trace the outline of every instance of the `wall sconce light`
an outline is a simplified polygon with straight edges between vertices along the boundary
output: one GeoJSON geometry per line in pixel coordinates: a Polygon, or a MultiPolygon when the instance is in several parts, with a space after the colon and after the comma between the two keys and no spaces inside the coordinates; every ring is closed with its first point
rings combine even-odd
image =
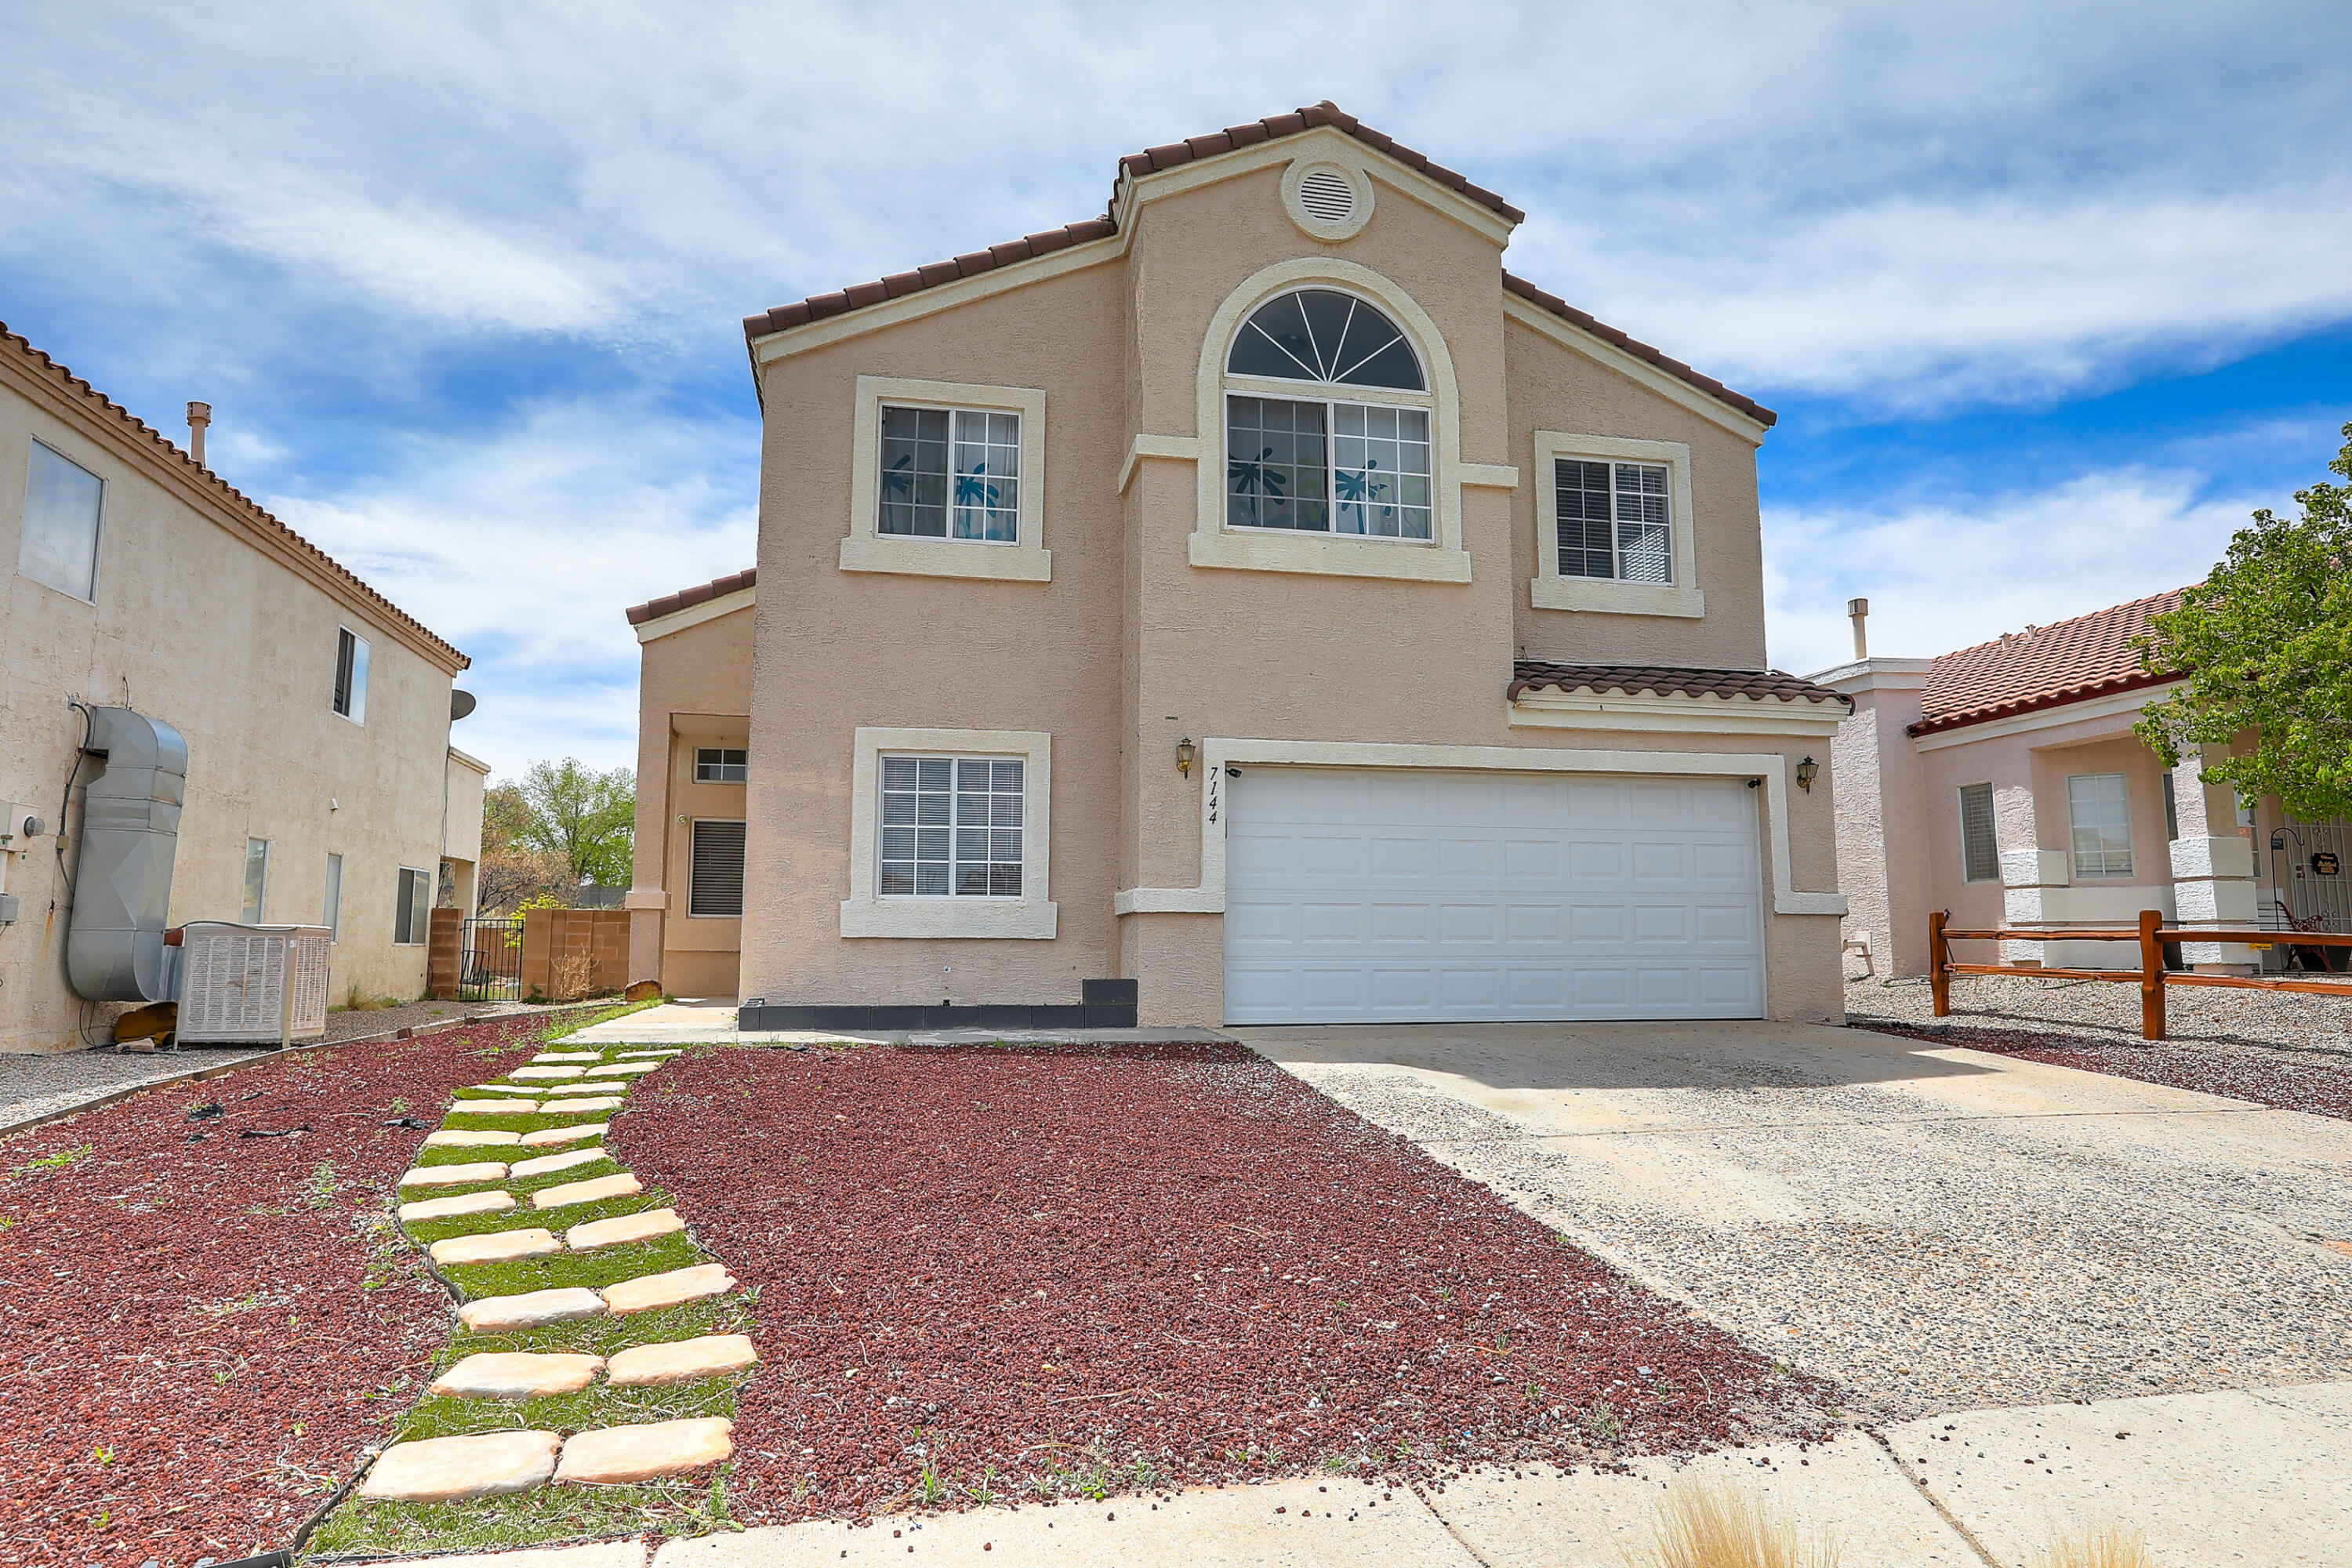
{"type": "Polygon", "coordinates": [[[1181,773],[1189,776],[1189,771],[1195,758],[1196,751],[1194,742],[1188,737],[1180,740],[1176,747],[1177,765],[1181,773]]]}
{"type": "Polygon", "coordinates": [[[1795,770],[1795,778],[1801,790],[1809,793],[1819,773],[1819,766],[1811,757],[1806,755],[1797,763],[1795,770]]]}

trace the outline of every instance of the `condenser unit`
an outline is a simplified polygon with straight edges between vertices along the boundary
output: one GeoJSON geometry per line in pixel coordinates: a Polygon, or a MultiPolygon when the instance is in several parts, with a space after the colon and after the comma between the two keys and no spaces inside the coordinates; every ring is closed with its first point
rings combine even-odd
{"type": "Polygon", "coordinates": [[[180,1044],[317,1039],[324,1036],[329,996],[330,929],[311,926],[253,926],[210,921],[188,923],[182,931],[176,1038],[180,1044]]]}

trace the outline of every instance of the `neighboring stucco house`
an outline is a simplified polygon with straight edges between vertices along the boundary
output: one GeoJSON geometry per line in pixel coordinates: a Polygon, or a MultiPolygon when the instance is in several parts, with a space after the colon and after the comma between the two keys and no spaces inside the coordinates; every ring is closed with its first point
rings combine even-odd
{"type": "Polygon", "coordinates": [[[757,571],[635,608],[647,689],[636,872],[637,968],[718,992],[730,951],[749,1026],[826,1027],[1141,1022],[1147,1025],[1842,1016],[1828,752],[1844,700],[1766,667],[1755,456],[1773,414],[1502,269],[1518,210],[1325,104],[1124,158],[1107,216],[757,315],[745,323],[765,427],[757,571]]]}
{"type": "Polygon", "coordinates": [[[484,764],[450,747],[455,679],[467,658],[202,466],[200,424],[184,450],[16,336],[0,329],[0,558],[9,568],[0,606],[0,1051],[52,1051],[108,1039],[113,1016],[151,994],[166,971],[163,928],[196,921],[331,926],[330,993],[415,997],[424,990],[428,911],[438,901],[469,909],[479,842],[484,764]],[[94,787],[102,805],[95,825],[87,805],[94,787]]]}
{"type": "MultiPolygon", "coordinates": [[[[1900,976],[1927,973],[1928,913],[1942,909],[1958,928],[2135,924],[2139,910],[2155,908],[2178,924],[2282,927],[2281,910],[2337,924],[2352,907],[2342,825],[2298,823],[2272,800],[2242,811],[2231,788],[2199,782],[2210,752],[2168,770],[2131,731],[2145,705],[2174,689],[2171,678],[2145,672],[2133,647],[2152,616],[2178,605],[2176,590],[1929,658],[1868,657],[1811,676],[1854,703],[1836,742],[1839,882],[1850,900],[1847,938],[1867,944],[1877,973],[1900,976]]],[[[2059,942],[2007,942],[2004,962],[2136,970],[2132,944],[2059,942]]],[[[2239,969],[2280,958],[2240,944],[2186,943],[2179,960],[2193,966],[2239,969]]]]}

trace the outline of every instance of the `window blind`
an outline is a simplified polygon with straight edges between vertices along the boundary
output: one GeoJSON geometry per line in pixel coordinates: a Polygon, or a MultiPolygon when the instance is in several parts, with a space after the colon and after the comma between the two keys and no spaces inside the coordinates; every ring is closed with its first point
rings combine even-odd
{"type": "Polygon", "coordinates": [[[688,912],[690,916],[735,917],[741,916],[746,825],[741,821],[705,819],[693,822],[690,852],[688,912]]]}
{"type": "Polygon", "coordinates": [[[1961,786],[1959,794],[1965,872],[1967,881],[1999,880],[2000,874],[1997,839],[1994,827],[1993,790],[1990,782],[1961,786]]]}

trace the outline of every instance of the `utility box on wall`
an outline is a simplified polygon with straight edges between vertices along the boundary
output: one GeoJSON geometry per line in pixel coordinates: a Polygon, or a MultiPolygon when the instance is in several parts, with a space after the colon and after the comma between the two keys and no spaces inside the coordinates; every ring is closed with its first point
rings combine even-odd
{"type": "Polygon", "coordinates": [[[182,1044],[322,1038],[325,1031],[328,1004],[331,931],[323,926],[247,926],[225,922],[192,922],[182,930],[176,1037],[182,1044]]]}

